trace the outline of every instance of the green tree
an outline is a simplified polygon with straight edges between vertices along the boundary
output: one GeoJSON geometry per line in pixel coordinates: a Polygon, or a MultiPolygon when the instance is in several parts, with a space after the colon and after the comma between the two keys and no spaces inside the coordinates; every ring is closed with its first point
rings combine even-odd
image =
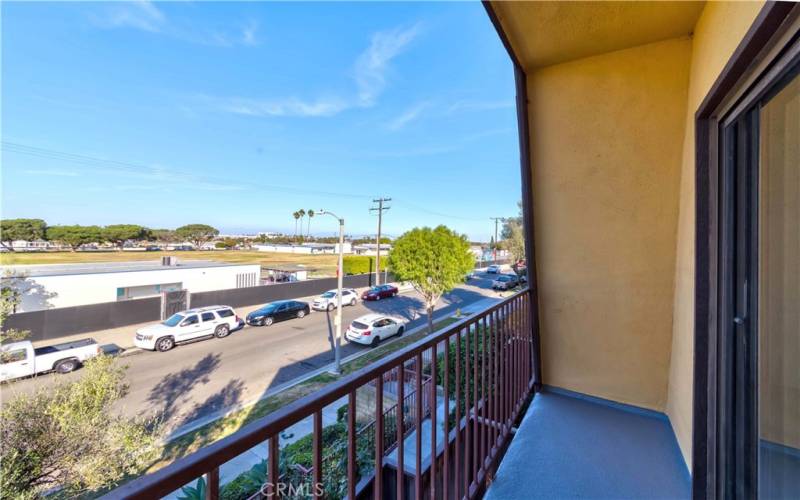
{"type": "Polygon", "coordinates": [[[241,240],[232,238],[225,238],[215,243],[215,248],[234,249],[237,245],[241,243],[241,240]]]}
{"type": "Polygon", "coordinates": [[[45,239],[47,226],[44,220],[38,219],[3,219],[0,223],[0,244],[13,252],[12,242],[16,240],[31,241],[45,239]]]}
{"type": "Polygon", "coordinates": [[[410,282],[423,298],[428,318],[428,331],[433,332],[433,320],[432,315],[436,304],[442,295],[450,291],[457,285],[464,282],[465,277],[474,267],[474,260],[467,238],[441,225],[433,229],[425,227],[417,228],[405,233],[395,241],[388,259],[390,268],[398,280],[410,282]]]}
{"type": "MultiPolygon", "coordinates": [[[[29,331],[7,328],[5,328],[6,319],[12,314],[14,314],[21,300],[21,295],[19,289],[16,285],[16,282],[24,277],[11,272],[6,272],[0,281],[0,344],[8,342],[13,342],[21,340],[25,338],[29,335],[29,331]]],[[[0,362],[4,362],[8,358],[8,353],[0,350],[0,362]]]]}
{"type": "Polygon", "coordinates": [[[310,229],[311,219],[314,217],[315,213],[313,209],[309,209],[307,213],[308,219],[309,217],[307,228],[307,238],[310,237],[310,229]]]}
{"type": "Polygon", "coordinates": [[[519,213],[517,217],[511,217],[504,219],[501,234],[503,247],[508,250],[515,262],[525,258],[525,244],[523,220],[522,209],[522,203],[518,202],[519,213]]]}
{"type": "Polygon", "coordinates": [[[125,242],[130,240],[135,241],[140,241],[146,239],[150,236],[150,230],[140,225],[124,224],[113,225],[105,226],[102,231],[105,240],[113,243],[121,249],[125,242]]]}
{"type": "Polygon", "coordinates": [[[300,218],[300,212],[298,211],[296,211],[292,214],[295,220],[295,225],[294,238],[296,241],[297,235],[297,231],[298,221],[300,218]]]}
{"type": "Polygon", "coordinates": [[[300,232],[299,230],[300,241],[304,240],[303,239],[303,227],[302,229],[303,221],[304,216],[305,218],[306,212],[304,209],[300,209],[297,213],[299,214],[300,222],[300,232]]]}
{"type": "Polygon", "coordinates": [[[152,238],[159,242],[163,242],[170,243],[178,241],[178,237],[174,230],[168,229],[151,229],[150,232],[152,238]]]}
{"type": "Polygon", "coordinates": [[[55,241],[68,246],[74,251],[82,245],[90,243],[98,243],[103,241],[103,230],[98,226],[66,225],[47,227],[46,236],[48,240],[55,241]]]}
{"type": "Polygon", "coordinates": [[[0,444],[4,453],[0,464],[0,490],[10,498],[38,498],[48,489],[59,487],[65,497],[91,496],[91,492],[115,486],[126,476],[140,474],[158,455],[159,449],[154,422],[124,417],[111,410],[113,404],[125,395],[128,389],[124,379],[125,368],[116,364],[112,357],[101,355],[86,362],[82,377],[72,382],[62,382],[42,388],[31,394],[18,394],[5,403],[1,413],[3,425],[0,431],[0,444]]]}
{"type": "Polygon", "coordinates": [[[219,230],[211,226],[203,224],[190,224],[179,227],[174,231],[179,238],[191,242],[197,250],[205,243],[213,239],[219,234],[219,230]]]}

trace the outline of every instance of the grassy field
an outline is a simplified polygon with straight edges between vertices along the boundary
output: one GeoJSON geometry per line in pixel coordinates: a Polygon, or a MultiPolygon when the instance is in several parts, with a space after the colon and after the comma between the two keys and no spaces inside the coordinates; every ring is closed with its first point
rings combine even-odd
{"type": "Polygon", "coordinates": [[[180,260],[206,260],[230,263],[257,263],[267,267],[278,267],[289,264],[294,265],[302,264],[308,267],[312,276],[330,276],[335,275],[337,256],[332,254],[316,255],[230,250],[223,251],[191,251],[173,252],[167,251],[145,252],[127,252],[119,251],[97,252],[36,252],[18,253],[10,252],[0,254],[0,265],[52,264],[102,262],[124,262],[150,260],[159,260],[163,256],[176,256],[180,260]]]}

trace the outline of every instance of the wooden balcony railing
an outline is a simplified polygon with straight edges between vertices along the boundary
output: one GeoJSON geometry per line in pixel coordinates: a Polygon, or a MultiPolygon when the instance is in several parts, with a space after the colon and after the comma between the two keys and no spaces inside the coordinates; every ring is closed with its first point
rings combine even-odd
{"type": "Polygon", "coordinates": [[[112,491],[106,498],[161,498],[203,478],[206,499],[220,498],[220,467],[259,445],[267,449],[266,468],[262,462],[263,484],[253,498],[313,496],[329,498],[474,498],[484,490],[511,435],[511,427],[533,389],[534,375],[530,292],[524,289],[481,312],[476,313],[347,376],[248,425],[233,434],[179,460],[154,473],[139,478],[112,491]],[[281,454],[282,433],[306,419],[312,419],[307,463],[289,463],[281,454]],[[348,409],[336,426],[323,427],[323,409],[344,400],[348,409]],[[298,495],[296,486],[282,484],[296,476],[313,486],[298,495]]]}

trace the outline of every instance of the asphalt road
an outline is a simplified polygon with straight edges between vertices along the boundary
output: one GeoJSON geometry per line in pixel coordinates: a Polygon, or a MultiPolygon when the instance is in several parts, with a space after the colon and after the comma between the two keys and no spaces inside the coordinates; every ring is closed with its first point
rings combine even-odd
{"type": "MultiPolygon", "coordinates": [[[[334,312],[314,312],[306,317],[277,323],[269,327],[246,327],[223,339],[212,338],[178,346],[169,352],[146,352],[119,358],[118,362],[128,366],[127,377],[130,387],[128,395],[120,401],[117,410],[128,415],[162,415],[162,421],[168,429],[175,429],[191,421],[239,404],[257,399],[270,389],[325,366],[333,362],[334,312]]],[[[394,298],[361,303],[343,308],[343,329],[356,317],[372,312],[391,314],[408,320],[407,330],[426,323],[423,304],[415,292],[405,292],[394,298]]],[[[471,303],[497,294],[489,289],[491,282],[488,274],[458,288],[439,302],[434,317],[446,316],[471,303]]],[[[3,401],[17,393],[31,393],[38,387],[45,387],[59,380],[71,379],[82,376],[82,370],[66,375],[50,374],[3,384],[3,401]]],[[[342,358],[370,347],[349,343],[342,339],[342,358]]]]}

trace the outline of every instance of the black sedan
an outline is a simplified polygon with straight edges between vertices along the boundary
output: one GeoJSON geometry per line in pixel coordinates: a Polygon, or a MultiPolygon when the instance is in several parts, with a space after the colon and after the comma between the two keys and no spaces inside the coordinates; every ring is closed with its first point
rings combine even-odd
{"type": "Polygon", "coordinates": [[[246,319],[247,325],[258,326],[269,326],[276,322],[294,318],[302,318],[310,313],[310,307],[308,303],[300,301],[290,300],[283,300],[269,303],[254,311],[247,315],[246,319]]]}

